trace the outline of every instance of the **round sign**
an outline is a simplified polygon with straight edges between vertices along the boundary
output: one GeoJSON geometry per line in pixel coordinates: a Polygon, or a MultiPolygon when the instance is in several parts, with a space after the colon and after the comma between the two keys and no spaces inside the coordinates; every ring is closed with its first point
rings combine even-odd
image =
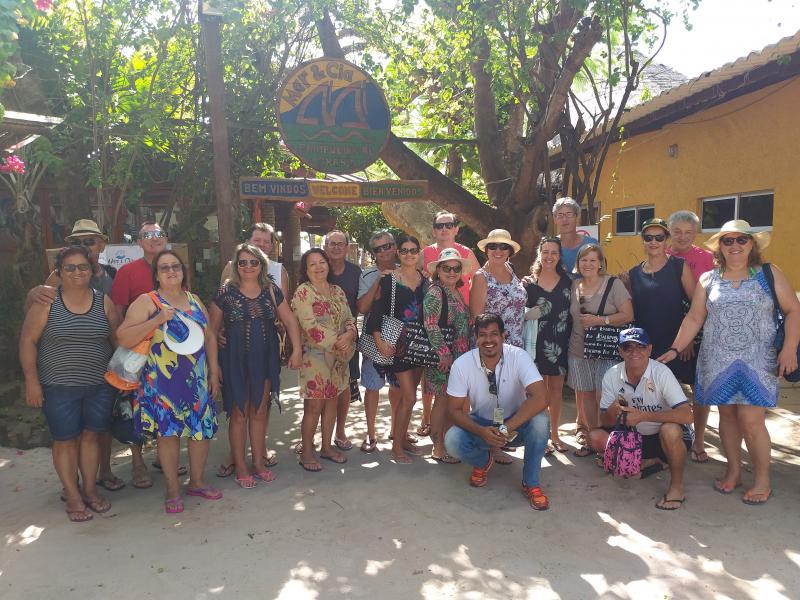
{"type": "Polygon", "coordinates": [[[377,159],[388,139],[391,124],[388,106],[382,91],[367,73],[349,62],[338,59],[321,58],[304,63],[290,73],[280,88],[278,98],[278,125],[286,145],[303,162],[320,172],[342,174],[363,170],[377,159]]]}

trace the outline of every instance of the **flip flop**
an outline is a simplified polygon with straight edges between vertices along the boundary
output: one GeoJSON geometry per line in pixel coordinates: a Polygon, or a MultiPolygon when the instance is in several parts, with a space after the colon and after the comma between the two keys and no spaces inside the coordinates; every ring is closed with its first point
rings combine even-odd
{"type": "Polygon", "coordinates": [[[664,494],[661,500],[658,501],[655,505],[656,509],[667,511],[672,511],[681,508],[686,499],[685,497],[681,499],[668,499],[666,494],[664,494]],[[667,503],[678,503],[678,506],[674,506],[670,507],[666,506],[667,503]]]}
{"type": "Polygon", "coordinates": [[[184,505],[183,498],[180,496],[174,498],[165,500],[165,512],[169,514],[176,514],[184,512],[184,505]]]}
{"type": "Polygon", "coordinates": [[[703,450],[699,452],[692,448],[690,452],[690,460],[695,463],[705,463],[709,462],[709,458],[707,453],[703,450]]]}
{"type": "Polygon", "coordinates": [[[494,463],[501,465],[510,465],[513,463],[513,459],[505,453],[501,452],[496,452],[494,456],[494,463]]]}
{"type": "MultiPolygon", "coordinates": [[[[179,465],[177,473],[179,477],[185,475],[189,472],[185,465],[179,465]]],[[[151,464],[152,467],[162,472],[164,471],[161,465],[158,461],[152,461],[151,464]]]]}
{"type": "Polygon", "coordinates": [[[65,511],[70,521],[75,523],[91,521],[93,519],[93,515],[85,508],[81,510],[70,510],[68,509],[65,511]]]}
{"type": "Polygon", "coordinates": [[[101,478],[96,481],[96,485],[100,486],[108,491],[114,492],[120,490],[126,486],[125,482],[121,479],[110,473],[109,475],[101,478]]]}
{"type": "Polygon", "coordinates": [[[433,455],[429,456],[434,460],[443,464],[460,464],[461,460],[446,453],[443,457],[437,457],[433,455]]]}
{"type": "Polygon", "coordinates": [[[316,461],[304,462],[301,460],[299,460],[298,463],[303,469],[309,472],[319,472],[322,470],[322,466],[316,461]]]}
{"type": "Polygon", "coordinates": [[[349,439],[341,440],[337,438],[334,438],[334,443],[336,447],[340,450],[344,451],[348,451],[353,448],[353,444],[349,439]]]}
{"type": "Polygon", "coordinates": [[[409,443],[409,444],[404,446],[404,451],[414,456],[422,456],[424,451],[414,444],[409,443]]]}
{"type": "Polygon", "coordinates": [[[362,444],[360,448],[362,452],[369,453],[373,453],[377,448],[377,441],[376,437],[371,439],[365,439],[362,444]]]}
{"type": "Polygon", "coordinates": [[[428,424],[420,425],[420,426],[416,431],[417,435],[422,436],[420,437],[425,437],[429,436],[431,431],[431,427],[430,423],[426,423],[428,424]]]}
{"type": "Polygon", "coordinates": [[[561,453],[565,453],[569,451],[570,447],[570,446],[563,442],[559,440],[558,442],[552,442],[552,444],[555,449],[556,450],[561,453]]]}
{"type": "Polygon", "coordinates": [[[347,458],[343,456],[331,456],[319,454],[319,459],[327,460],[336,464],[343,464],[347,462],[347,458]]]}
{"type": "Polygon", "coordinates": [[[273,451],[268,451],[265,457],[265,467],[275,467],[278,463],[277,453],[273,451]]]}
{"type": "Polygon", "coordinates": [[[413,459],[408,456],[405,455],[399,456],[392,454],[391,456],[393,461],[397,464],[402,464],[404,465],[413,463],[413,459]]]}
{"type": "Polygon", "coordinates": [[[551,456],[555,453],[555,449],[552,445],[548,443],[545,449],[544,456],[551,456]]]}
{"type": "Polygon", "coordinates": [[[143,465],[140,467],[133,468],[132,479],[132,485],[138,489],[145,489],[153,486],[153,482],[145,466],[143,465]]]}
{"type": "Polygon", "coordinates": [[[595,453],[590,447],[586,446],[581,446],[581,447],[573,451],[573,455],[577,457],[586,457],[595,453]]]}
{"type": "Polygon", "coordinates": [[[235,477],[235,481],[241,488],[246,489],[251,489],[255,488],[257,484],[252,474],[246,477],[242,478],[235,477]]]}
{"type": "Polygon", "coordinates": [[[86,497],[83,497],[83,501],[86,506],[94,512],[99,514],[104,513],[109,511],[111,507],[111,502],[105,498],[98,496],[98,499],[92,500],[86,497]]]}
{"type": "Polygon", "coordinates": [[[741,499],[743,503],[753,506],[762,505],[766,503],[770,499],[772,495],[772,491],[771,489],[766,492],[766,494],[762,493],[752,494],[750,489],[744,493],[741,499]],[[756,499],[757,496],[760,499],[756,499]]]}
{"type": "Polygon", "coordinates": [[[252,474],[257,478],[263,482],[268,483],[274,481],[278,476],[272,471],[268,469],[264,468],[264,469],[260,471],[252,474]]]}
{"type": "Polygon", "coordinates": [[[639,479],[644,479],[654,474],[661,472],[667,468],[667,465],[661,462],[656,462],[640,470],[639,475],[639,479]]]}
{"type": "Polygon", "coordinates": [[[220,464],[215,475],[220,478],[226,478],[233,474],[235,470],[235,462],[228,465],[220,464]]]}
{"type": "Polygon", "coordinates": [[[207,500],[220,500],[223,496],[223,492],[217,489],[210,486],[204,486],[206,487],[196,489],[188,488],[186,490],[187,495],[197,497],[201,497],[207,500]]]}
{"type": "Polygon", "coordinates": [[[732,494],[734,490],[742,485],[740,481],[733,486],[727,486],[722,484],[720,480],[715,479],[712,485],[715,491],[725,495],[732,494]]]}

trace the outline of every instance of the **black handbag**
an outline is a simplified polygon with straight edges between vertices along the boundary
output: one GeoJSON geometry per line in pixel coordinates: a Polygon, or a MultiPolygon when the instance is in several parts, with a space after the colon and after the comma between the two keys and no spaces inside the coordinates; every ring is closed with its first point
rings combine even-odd
{"type": "MultiPolygon", "coordinates": [[[[618,351],[619,335],[621,331],[630,327],[630,324],[622,326],[606,325],[596,326],[585,328],[584,337],[584,358],[590,359],[622,361],[618,351]]],[[[605,305],[616,277],[611,276],[609,279],[598,310],[597,316],[604,316],[605,305]]]]}
{"type": "MultiPolygon", "coordinates": [[[[396,280],[393,272],[391,275],[391,292],[390,311],[388,315],[383,315],[380,332],[382,339],[397,349],[399,338],[403,332],[405,325],[402,321],[394,316],[396,300],[396,280]]],[[[358,346],[358,350],[367,358],[371,360],[377,365],[384,366],[388,366],[393,364],[395,357],[386,357],[379,352],[373,336],[369,334],[362,334],[359,339],[358,346]]]]}
{"type": "MultiPolygon", "coordinates": [[[[781,311],[775,288],[774,276],[772,272],[770,263],[764,263],[762,268],[769,287],[773,302],[774,308],[774,316],[776,323],[776,332],[773,344],[777,353],[780,353],[783,347],[785,339],[785,318],[782,311],[781,311]]],[[[800,381],[800,368],[791,373],[785,373],[784,378],[788,381],[794,383],[800,381]]],[[[797,352],[798,360],[800,360],[800,344],[796,350],[797,352]]]]}
{"type": "MultiPolygon", "coordinates": [[[[439,363],[439,356],[436,348],[434,348],[428,336],[427,330],[421,322],[406,323],[397,345],[396,357],[406,363],[422,367],[436,367],[439,363]]],[[[452,350],[455,333],[454,327],[448,325],[449,311],[449,303],[447,294],[443,287],[439,286],[442,291],[443,300],[439,318],[439,325],[446,345],[452,350]]]]}

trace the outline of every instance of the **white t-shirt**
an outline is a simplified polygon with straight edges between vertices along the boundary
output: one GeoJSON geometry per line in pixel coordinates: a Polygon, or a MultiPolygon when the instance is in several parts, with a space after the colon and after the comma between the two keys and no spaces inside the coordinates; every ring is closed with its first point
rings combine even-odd
{"type": "Polygon", "coordinates": [[[506,419],[515,414],[526,400],[526,389],[530,384],[543,380],[532,359],[523,349],[507,344],[503,344],[503,356],[495,368],[498,390],[498,401],[489,394],[489,384],[486,373],[481,364],[478,348],[464,354],[454,361],[448,379],[447,394],[457,397],[468,397],[472,414],[489,420],[493,419],[495,409],[498,403],[503,410],[506,419]]]}
{"type": "Polygon", "coordinates": [[[272,277],[276,285],[280,288],[282,279],[282,264],[278,262],[273,260],[268,260],[268,275],[272,277]]]}
{"type": "Polygon", "coordinates": [[[380,276],[380,271],[377,266],[372,266],[362,271],[359,280],[359,286],[357,296],[360,300],[371,288],[380,276]]]}
{"type": "MultiPolygon", "coordinates": [[[[628,383],[624,362],[616,364],[607,371],[603,379],[600,409],[604,411],[620,396],[624,397],[630,407],[647,412],[658,412],[676,408],[688,401],[679,383],[669,368],[665,365],[650,358],[648,365],[637,386],[628,383]]],[[[637,424],[637,430],[643,435],[652,435],[658,433],[662,423],[656,422],[644,421],[637,424]]]]}

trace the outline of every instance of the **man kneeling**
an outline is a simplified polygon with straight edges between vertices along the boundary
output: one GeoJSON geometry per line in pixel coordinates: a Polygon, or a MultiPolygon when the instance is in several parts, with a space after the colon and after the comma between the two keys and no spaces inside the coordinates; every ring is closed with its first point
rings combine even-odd
{"type": "Polygon", "coordinates": [[[600,453],[604,452],[609,435],[621,412],[627,413],[627,425],[636,427],[642,438],[643,477],[650,470],[661,470],[664,462],[668,463],[671,477],[669,489],[655,506],[663,510],[674,510],[680,508],[685,500],[683,489],[683,474],[688,450],[692,443],[693,433],[690,424],[693,418],[691,407],[678,381],[667,366],[649,358],[653,347],[647,334],[641,327],[622,330],[619,337],[619,351],[624,361],[609,369],[603,379],[600,407],[602,429],[595,429],[590,434],[590,442],[593,450],[600,453]]]}
{"type": "Polygon", "coordinates": [[[504,343],[504,323],[497,314],[485,313],[475,318],[477,348],[464,354],[453,363],[448,380],[448,411],[454,425],[445,435],[445,446],[448,453],[473,466],[470,484],[480,488],[486,484],[488,471],[493,467],[495,451],[505,446],[515,447],[524,446],[524,456],[522,490],[534,510],[547,510],[550,502],[541,489],[539,479],[541,463],[549,437],[549,421],[544,383],[533,361],[524,350],[504,343]],[[463,411],[468,400],[470,408],[470,415],[463,411]]]}

